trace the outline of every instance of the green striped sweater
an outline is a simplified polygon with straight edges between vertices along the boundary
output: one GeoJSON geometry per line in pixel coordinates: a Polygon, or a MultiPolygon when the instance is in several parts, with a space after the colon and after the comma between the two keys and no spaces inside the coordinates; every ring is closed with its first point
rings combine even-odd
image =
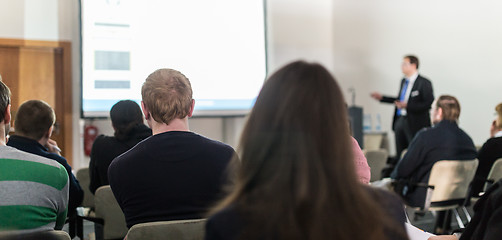
{"type": "Polygon", "coordinates": [[[68,189],[69,185],[67,172],[64,167],[57,162],[43,157],[20,151],[14,148],[6,146],[0,146],[0,231],[13,230],[24,230],[28,231],[35,230],[61,229],[64,225],[67,213],[68,195],[68,189]]]}

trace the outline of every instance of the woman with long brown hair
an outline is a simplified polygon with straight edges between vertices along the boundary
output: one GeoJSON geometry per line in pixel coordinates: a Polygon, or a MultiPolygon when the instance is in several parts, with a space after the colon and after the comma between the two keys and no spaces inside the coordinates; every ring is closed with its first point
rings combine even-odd
{"type": "Polygon", "coordinates": [[[358,182],[352,158],[351,145],[345,102],[339,86],[329,72],[319,64],[298,61],[286,65],[271,76],[264,85],[257,99],[243,132],[240,144],[241,161],[232,191],[216,208],[206,227],[206,239],[349,239],[353,240],[382,239],[407,239],[404,228],[405,215],[400,201],[393,195],[364,186],[358,182]],[[382,208],[391,208],[384,212],[382,208]]]}

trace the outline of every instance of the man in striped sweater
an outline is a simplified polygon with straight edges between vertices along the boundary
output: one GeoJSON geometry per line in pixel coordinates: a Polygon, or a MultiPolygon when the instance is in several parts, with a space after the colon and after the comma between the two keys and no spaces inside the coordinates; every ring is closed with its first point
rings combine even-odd
{"type": "Polygon", "coordinates": [[[20,230],[27,231],[31,231],[57,229],[61,229],[64,225],[67,213],[69,184],[68,179],[68,175],[64,167],[58,163],[56,161],[21,151],[11,147],[6,146],[6,136],[9,131],[11,117],[10,108],[10,89],[2,82],[0,77],[0,231],[20,230]]]}

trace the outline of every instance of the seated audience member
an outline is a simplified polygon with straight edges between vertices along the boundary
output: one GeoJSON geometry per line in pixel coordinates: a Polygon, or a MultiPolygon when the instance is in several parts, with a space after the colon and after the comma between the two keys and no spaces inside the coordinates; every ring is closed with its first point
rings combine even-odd
{"type": "MultiPolygon", "coordinates": [[[[463,232],[459,240],[497,240],[501,239],[502,233],[502,179],[493,185],[476,203],[473,208],[475,213],[472,219],[463,232]]],[[[444,235],[442,236],[437,236],[429,238],[429,240],[457,240],[458,238],[452,235],[444,235]]]]}
{"type": "Polygon", "coordinates": [[[64,167],[55,161],[6,146],[6,135],[8,135],[11,116],[10,109],[10,89],[2,82],[0,77],[0,231],[19,230],[31,231],[36,230],[41,230],[62,229],[66,219],[68,199],[68,175],[64,167]]]}
{"type": "Polygon", "coordinates": [[[384,239],[407,239],[404,227],[405,215],[399,198],[391,193],[369,187],[359,183],[354,164],[351,139],[347,125],[347,115],[342,93],[336,81],[324,67],[318,64],[299,61],[288,64],[281,68],[266,81],[257,99],[243,132],[240,144],[242,161],[233,190],[215,209],[215,214],[210,217],[206,226],[206,239],[337,239],[341,240],[384,239]]]}
{"type": "Polygon", "coordinates": [[[56,142],[50,138],[52,134],[56,118],[54,111],[48,104],[40,100],[30,100],[23,103],[18,109],[15,121],[15,134],[9,138],[7,145],[16,148],[16,149],[52,159],[63,165],[67,172],[69,177],[69,192],[68,215],[75,213],[75,209],[80,205],[83,199],[83,191],[78,181],[72,172],[71,166],[67,162],[65,158],[61,156],[56,142]]]}
{"type": "MultiPolygon", "coordinates": [[[[404,180],[410,184],[404,187],[401,194],[407,204],[413,207],[423,207],[426,195],[426,188],[418,187],[414,187],[413,184],[418,183],[427,183],[434,163],[441,160],[470,160],[475,159],[477,155],[475,147],[472,140],[463,130],[458,127],[458,120],[460,113],[460,105],[458,101],[455,97],[447,95],[442,95],[432,104],[431,119],[433,127],[419,131],[412,141],[405,156],[398,163],[391,175],[391,179],[404,180]]],[[[445,212],[439,212],[436,224],[436,229],[443,220],[445,212]]],[[[437,228],[436,232],[443,231],[437,228]]]]}
{"type": "Polygon", "coordinates": [[[483,191],[488,175],[494,163],[497,159],[502,158],[502,102],[496,106],[497,118],[493,122],[490,131],[490,136],[491,138],[486,141],[478,152],[478,156],[479,164],[473,181],[471,187],[471,196],[479,196],[479,193],[483,191]]]}
{"type": "Polygon", "coordinates": [[[357,141],[352,136],[351,140],[352,144],[353,155],[355,162],[356,167],[355,167],[357,175],[358,178],[361,183],[367,184],[370,182],[371,176],[371,170],[369,166],[366,158],[359,145],[357,141]]]}
{"type": "Polygon", "coordinates": [[[143,116],[140,107],[136,102],[129,100],[122,100],[113,105],[110,111],[110,116],[114,132],[114,136],[107,136],[101,135],[97,137],[93,144],[90,157],[89,171],[90,173],[90,184],[89,189],[93,194],[99,186],[109,185],[108,176],[108,168],[113,159],[125,152],[146,138],[152,135],[152,131],[143,122],[143,116]]]}
{"type": "Polygon", "coordinates": [[[130,150],[114,159],[109,168],[108,173],[109,181],[113,192],[125,215],[128,228],[139,223],[158,221],[193,219],[202,218],[207,212],[210,206],[222,197],[222,185],[228,182],[227,166],[235,152],[232,147],[190,132],[187,118],[192,116],[195,102],[192,98],[192,89],[189,81],[181,72],[170,69],[159,69],[148,76],[142,87],[142,109],[148,124],[152,129],[153,135],[138,144],[130,150]]]}

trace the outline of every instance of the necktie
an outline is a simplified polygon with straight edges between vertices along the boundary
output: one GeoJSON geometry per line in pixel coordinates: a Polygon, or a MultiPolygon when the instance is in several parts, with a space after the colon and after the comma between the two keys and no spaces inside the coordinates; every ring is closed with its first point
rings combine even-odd
{"type": "MultiPolygon", "coordinates": [[[[399,101],[401,101],[401,102],[405,100],[405,97],[407,89],[409,83],[409,79],[405,79],[405,83],[403,85],[400,96],[399,101]]],[[[401,116],[401,109],[398,109],[397,111],[397,115],[400,116],[401,116]]]]}

